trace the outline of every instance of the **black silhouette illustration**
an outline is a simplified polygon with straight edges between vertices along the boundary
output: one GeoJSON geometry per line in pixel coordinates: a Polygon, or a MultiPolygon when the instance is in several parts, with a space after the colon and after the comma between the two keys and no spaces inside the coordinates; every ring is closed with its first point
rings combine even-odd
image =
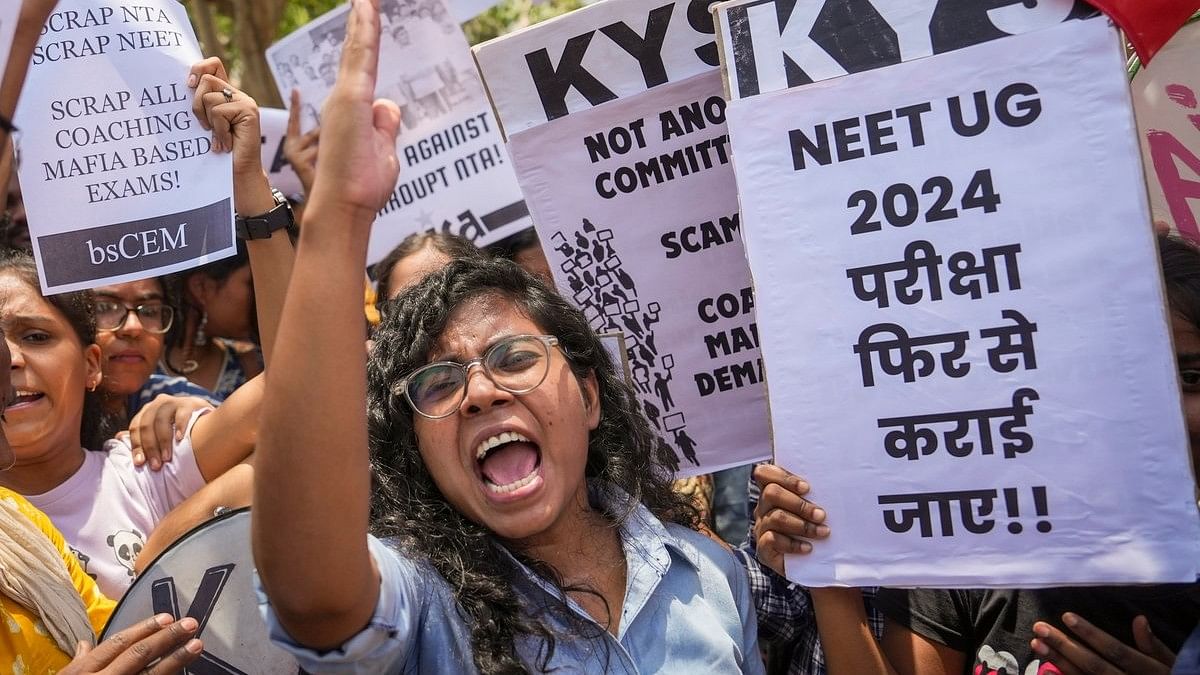
{"type": "Polygon", "coordinates": [[[673,355],[659,353],[652,327],[660,321],[661,304],[639,297],[634,279],[623,267],[618,252],[613,248],[613,230],[598,227],[585,218],[580,229],[554,232],[547,247],[561,256],[556,262],[565,275],[571,296],[597,332],[623,331],[634,385],[641,396],[643,407],[649,420],[665,438],[673,440],[674,454],[699,467],[696,441],[685,432],[686,417],[677,407],[671,391],[674,363],[673,355]]]}

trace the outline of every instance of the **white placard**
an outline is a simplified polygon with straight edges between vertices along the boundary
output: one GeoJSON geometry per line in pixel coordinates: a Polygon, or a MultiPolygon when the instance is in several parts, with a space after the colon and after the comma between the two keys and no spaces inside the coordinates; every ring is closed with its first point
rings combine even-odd
{"type": "Polygon", "coordinates": [[[770,455],[766,402],[750,278],[742,246],[736,193],[728,151],[720,73],[700,57],[715,49],[710,34],[689,25],[686,4],[649,7],[639,0],[607,0],[476,49],[489,90],[509,135],[509,149],[559,291],[582,308],[596,331],[624,331],[632,378],[648,419],[677,455],[681,475],[694,475],[764,459],[770,455]],[[562,54],[564,44],[568,53],[554,68],[577,83],[596,77],[615,98],[594,107],[584,98],[553,101],[542,97],[551,85],[543,78],[532,79],[540,54],[562,54]],[[514,74],[522,63],[527,69],[522,80],[514,74]],[[582,67],[566,65],[566,59],[581,59],[582,67]],[[593,47],[609,56],[593,58],[593,47]],[[635,60],[625,46],[642,55],[635,60]]]}
{"type": "Polygon", "coordinates": [[[1166,224],[1173,230],[1194,241],[1200,240],[1200,107],[1200,21],[1183,27],[1136,75],[1131,86],[1147,174],[1151,208],[1155,220],[1166,224]]]}
{"type": "MultiPolygon", "coordinates": [[[[13,0],[0,6],[0,66],[6,66],[13,41],[22,3],[21,0],[13,0]]],[[[1,81],[4,73],[0,72],[1,81]]]]}
{"type": "Polygon", "coordinates": [[[743,98],[941,53],[1013,34],[1020,34],[1054,25],[1065,20],[1095,15],[1096,11],[1084,2],[1075,0],[1043,0],[1005,3],[952,0],[729,0],[714,5],[730,98],[743,98]]]}
{"type": "Polygon", "coordinates": [[[605,1],[473,47],[474,54],[507,136],[567,115],[710,71],[719,65],[712,20],[704,0],[680,1],[662,4],[623,0],[605,1]]]}
{"type": "MultiPolygon", "coordinates": [[[[465,36],[442,0],[385,0],[381,2],[382,39],[376,96],[396,101],[402,111],[402,129],[397,143],[402,172],[392,197],[373,226],[367,262],[376,262],[409,234],[437,229],[465,236],[481,247],[529,227],[531,222],[497,125],[471,57],[465,36]]],[[[283,99],[289,102],[292,89],[299,89],[303,108],[302,125],[307,130],[318,124],[321,106],[335,82],[349,7],[343,4],[306,25],[267,49],[267,58],[283,99]]]]}
{"type": "Polygon", "coordinates": [[[1077,22],[810,86],[734,101],[727,111],[745,223],[743,232],[758,292],[759,331],[771,379],[771,409],[779,463],[811,480],[813,500],[827,508],[833,536],[787,567],[792,578],[807,585],[1025,587],[1066,584],[1193,581],[1200,561],[1200,531],[1165,307],[1118,34],[1104,18],[1077,22]]]}
{"type": "Polygon", "coordinates": [[[196,266],[234,254],[231,156],[211,154],[211,134],[200,127],[191,109],[192,95],[186,84],[190,66],[202,57],[184,8],[173,0],[62,0],[50,18],[35,50],[17,113],[21,156],[20,181],[43,292],[55,293],[151,277],[196,266]]]}
{"type": "Polygon", "coordinates": [[[283,150],[283,143],[286,137],[289,114],[287,110],[268,108],[260,108],[260,125],[262,140],[262,161],[271,185],[292,200],[298,200],[304,197],[303,185],[285,156],[283,150]]]}

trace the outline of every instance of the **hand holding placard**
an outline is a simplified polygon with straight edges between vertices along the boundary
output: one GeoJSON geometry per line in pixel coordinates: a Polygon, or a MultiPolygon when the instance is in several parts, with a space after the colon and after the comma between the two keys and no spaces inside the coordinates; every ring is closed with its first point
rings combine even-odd
{"type": "Polygon", "coordinates": [[[808,539],[825,539],[831,531],[824,523],[826,511],[804,498],[810,488],[809,484],[798,476],[775,464],[761,464],[754,468],[753,476],[761,491],[761,497],[754,513],[754,534],[757,544],[757,559],[780,575],[784,575],[784,555],[789,554],[804,554],[812,551],[812,544],[808,539]]]}

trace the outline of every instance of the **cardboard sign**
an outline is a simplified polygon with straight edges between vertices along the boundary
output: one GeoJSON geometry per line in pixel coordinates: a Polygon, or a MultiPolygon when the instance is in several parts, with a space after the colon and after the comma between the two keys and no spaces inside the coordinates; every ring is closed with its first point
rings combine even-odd
{"type": "Polygon", "coordinates": [[[1200,74],[1196,66],[1200,56],[1200,22],[1194,22],[1181,29],[1157,55],[1153,61],[1138,72],[1132,83],[1133,98],[1147,174],[1151,209],[1156,222],[1165,223],[1172,230],[1193,241],[1200,242],[1200,105],[1200,74]]]}
{"type": "MultiPolygon", "coordinates": [[[[372,229],[367,262],[375,263],[407,236],[422,231],[439,230],[459,234],[482,246],[530,227],[530,220],[497,125],[473,62],[465,36],[442,0],[382,0],[381,5],[382,38],[377,96],[395,101],[402,111],[402,127],[397,146],[402,168],[399,182],[372,229]]],[[[292,89],[299,89],[303,108],[302,123],[306,130],[318,125],[320,108],[336,80],[349,6],[345,4],[311,22],[269,48],[266,56],[284,101],[289,100],[292,89]]]]}
{"type": "Polygon", "coordinates": [[[1200,559],[1200,529],[1155,243],[1147,219],[1146,200],[1118,32],[1103,18],[1063,25],[906,63],[730,103],[728,116],[744,219],[743,234],[758,293],[759,333],[771,378],[771,404],[778,463],[809,479],[812,499],[828,509],[833,535],[788,570],[793,579],[808,585],[972,587],[1028,587],[1065,584],[1194,581],[1200,559]]]}
{"type": "Polygon", "coordinates": [[[725,127],[725,108],[710,25],[701,3],[669,3],[649,7],[637,0],[609,0],[476,48],[476,57],[509,138],[509,150],[558,288],[582,308],[596,331],[624,331],[632,379],[649,421],[677,455],[681,475],[699,474],[766,458],[770,453],[763,371],[759,355],[753,291],[741,241],[740,220],[725,127]]]}
{"type": "Polygon", "coordinates": [[[202,57],[184,8],[173,0],[63,0],[49,18],[34,53],[17,114],[20,137],[20,181],[43,291],[49,294],[147,278],[204,264],[234,254],[231,159],[228,154],[212,155],[210,133],[201,128],[191,109],[192,95],[186,84],[190,66],[202,57]]]}
{"type": "Polygon", "coordinates": [[[998,0],[731,0],[714,6],[725,66],[729,99],[743,98],[949,51],[1010,35],[1048,27],[1069,19],[1096,15],[1095,10],[1080,0],[1039,0],[1035,2],[1012,2],[998,0]]]}

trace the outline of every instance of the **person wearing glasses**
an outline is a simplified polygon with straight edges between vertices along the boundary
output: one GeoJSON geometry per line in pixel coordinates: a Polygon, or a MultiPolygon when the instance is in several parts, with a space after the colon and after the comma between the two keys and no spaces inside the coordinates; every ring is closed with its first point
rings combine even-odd
{"type": "MultiPolygon", "coordinates": [[[[195,409],[218,406],[221,400],[210,392],[182,377],[169,376],[155,370],[163,352],[163,337],[173,324],[175,312],[166,302],[161,281],[157,278],[138,281],[99,287],[93,290],[95,299],[96,343],[101,349],[102,378],[98,389],[104,412],[113,417],[121,429],[127,428],[138,413],[159,395],[175,397],[181,404],[162,417],[167,423],[175,419],[180,429],[195,409]]],[[[152,468],[158,469],[158,452],[151,459],[152,468]]],[[[135,456],[135,463],[141,465],[138,452],[135,456]]]]}
{"type": "Polygon", "coordinates": [[[248,457],[253,449],[262,384],[261,379],[248,383],[210,414],[205,409],[192,414],[181,440],[173,444],[173,459],[157,471],[135,466],[129,444],[108,440],[113,434],[101,424],[101,405],[98,390],[103,378],[94,314],[96,303],[90,291],[42,296],[34,261],[28,253],[12,251],[0,255],[0,323],[12,354],[12,382],[15,392],[4,412],[4,429],[16,456],[14,467],[0,475],[0,485],[20,494],[51,519],[106,595],[119,598],[134,578],[134,561],[157,524],[175,507],[248,457]]]}
{"type": "Polygon", "coordinates": [[[372,223],[398,178],[395,140],[401,118],[394,102],[374,100],[380,26],[377,2],[352,2],[338,82],[324,105],[322,153],[279,329],[256,454],[252,541],[271,640],[296,656],[306,673],[445,673],[581,672],[594,673],[763,673],[747,577],[729,551],[695,530],[696,510],[671,489],[668,459],[627,385],[581,311],[508,260],[454,260],[395,299],[379,327],[368,364],[362,352],[361,279],[372,223]]]}

